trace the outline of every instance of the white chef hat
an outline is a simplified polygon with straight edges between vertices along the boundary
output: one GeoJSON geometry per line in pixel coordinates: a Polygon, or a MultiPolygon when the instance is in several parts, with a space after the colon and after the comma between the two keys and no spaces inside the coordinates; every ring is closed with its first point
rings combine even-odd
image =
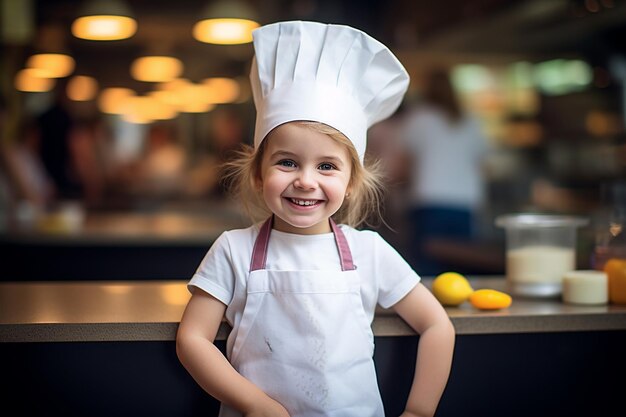
{"type": "Polygon", "coordinates": [[[250,76],[254,100],[257,111],[254,142],[256,148],[271,130],[284,123],[299,120],[315,121],[329,125],[344,134],[354,145],[362,162],[365,153],[367,128],[388,117],[398,108],[408,87],[409,77],[403,66],[387,47],[363,32],[347,26],[303,21],[291,21],[270,24],[257,29],[252,33],[255,53],[250,76]]]}

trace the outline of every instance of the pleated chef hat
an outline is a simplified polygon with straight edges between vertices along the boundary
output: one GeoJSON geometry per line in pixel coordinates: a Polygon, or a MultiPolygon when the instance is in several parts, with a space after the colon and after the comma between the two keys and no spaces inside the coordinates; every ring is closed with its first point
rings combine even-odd
{"type": "Polygon", "coordinates": [[[250,76],[254,100],[257,112],[254,142],[256,148],[271,130],[284,123],[299,120],[315,121],[326,124],[342,132],[354,145],[362,162],[365,153],[367,128],[388,117],[398,108],[408,87],[409,77],[403,66],[387,47],[363,32],[347,26],[303,21],[291,21],[271,24],[257,29],[252,33],[255,53],[250,76]]]}

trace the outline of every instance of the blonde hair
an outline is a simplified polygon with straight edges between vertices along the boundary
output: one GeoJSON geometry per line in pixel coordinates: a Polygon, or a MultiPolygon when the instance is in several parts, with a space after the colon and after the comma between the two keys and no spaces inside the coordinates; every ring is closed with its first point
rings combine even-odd
{"type": "MultiPolygon", "coordinates": [[[[383,175],[382,166],[378,160],[373,160],[367,157],[362,165],[352,143],[347,137],[337,130],[327,125],[318,122],[302,121],[291,122],[319,133],[325,134],[348,149],[352,165],[351,176],[349,184],[350,194],[346,198],[340,208],[333,216],[334,221],[356,227],[365,224],[373,224],[374,220],[382,219],[381,203],[383,196],[383,175]]],[[[261,167],[266,141],[264,140],[256,150],[248,145],[243,145],[242,149],[237,152],[234,159],[225,163],[222,167],[222,180],[230,194],[242,203],[246,212],[254,223],[270,216],[271,212],[266,205],[262,195],[261,186],[261,167]]]]}

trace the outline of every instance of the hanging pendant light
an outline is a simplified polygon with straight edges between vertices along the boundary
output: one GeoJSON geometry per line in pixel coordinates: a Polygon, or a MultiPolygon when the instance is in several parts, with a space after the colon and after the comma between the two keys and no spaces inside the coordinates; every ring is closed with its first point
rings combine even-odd
{"type": "Polygon", "coordinates": [[[256,14],[250,6],[241,0],[219,0],[212,3],[208,6],[203,14],[203,19],[197,22],[193,28],[193,34],[194,38],[201,42],[219,44],[237,44],[248,43],[252,41],[252,31],[260,26],[257,20],[256,14]]]}
{"type": "Polygon", "coordinates": [[[205,100],[210,103],[215,104],[221,104],[232,103],[236,101],[240,94],[240,88],[239,84],[235,79],[223,77],[214,77],[203,80],[202,85],[206,87],[205,100]]]}
{"type": "Polygon", "coordinates": [[[183,63],[177,58],[166,56],[145,56],[136,59],[131,66],[131,74],[134,79],[147,82],[166,82],[174,80],[182,74],[183,70],[183,63]]]}
{"type": "Polygon", "coordinates": [[[14,81],[15,88],[19,91],[28,92],[44,92],[51,91],[54,87],[56,83],[55,79],[48,77],[46,72],[43,70],[32,68],[26,68],[19,71],[16,75],[14,81]]]}
{"type": "Polygon", "coordinates": [[[73,23],[71,28],[73,35],[78,38],[90,40],[104,41],[119,40],[128,38],[134,35],[137,29],[137,23],[133,16],[129,7],[121,0],[90,0],[85,2],[79,14],[79,17],[73,23]]]}
{"type": "Polygon", "coordinates": [[[50,78],[62,78],[68,76],[74,71],[75,65],[75,60],[70,56],[66,54],[56,53],[43,53],[39,54],[35,54],[29,57],[26,63],[26,67],[41,70],[41,74],[46,74],[43,76],[50,78]]]}
{"type": "Polygon", "coordinates": [[[76,75],[69,79],[66,88],[66,92],[67,96],[70,100],[83,102],[92,100],[96,97],[98,90],[98,83],[95,78],[83,75],[76,75]]]}
{"type": "Polygon", "coordinates": [[[110,87],[101,91],[98,100],[98,106],[101,112],[108,114],[121,114],[124,112],[125,104],[130,97],[136,96],[136,92],[128,88],[116,87],[110,87]]]}

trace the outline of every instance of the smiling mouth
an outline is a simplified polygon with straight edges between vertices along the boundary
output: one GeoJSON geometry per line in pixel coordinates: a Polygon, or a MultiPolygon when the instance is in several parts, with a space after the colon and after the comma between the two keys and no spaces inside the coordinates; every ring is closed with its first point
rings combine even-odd
{"type": "Polygon", "coordinates": [[[321,201],[319,200],[309,200],[292,198],[288,198],[288,200],[292,203],[296,205],[305,207],[310,206],[316,205],[321,201]]]}

